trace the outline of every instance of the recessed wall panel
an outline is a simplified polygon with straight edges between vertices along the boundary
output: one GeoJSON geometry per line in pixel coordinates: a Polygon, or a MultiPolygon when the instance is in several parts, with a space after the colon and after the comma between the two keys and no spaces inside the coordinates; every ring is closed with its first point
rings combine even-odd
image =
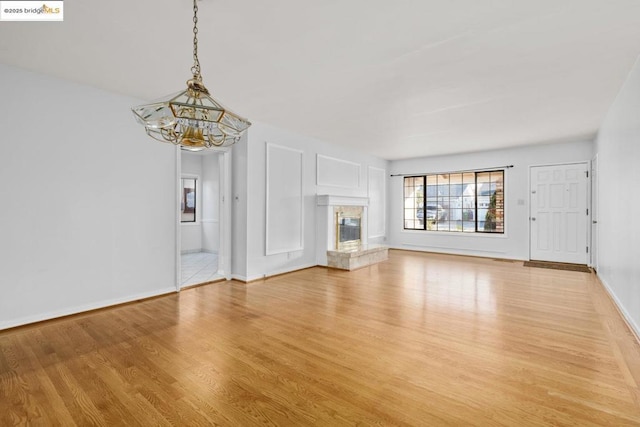
{"type": "Polygon", "coordinates": [[[372,238],[384,236],[386,232],[385,227],[386,222],[385,215],[385,208],[386,170],[370,166],[368,169],[368,196],[369,200],[368,217],[369,237],[372,238]]]}
{"type": "Polygon", "coordinates": [[[267,142],[266,158],[266,255],[270,255],[295,251],[303,249],[303,188],[302,184],[303,160],[303,151],[268,143],[267,142]]]}
{"type": "Polygon", "coordinates": [[[327,186],[356,189],[360,187],[360,164],[344,160],[318,154],[317,157],[317,185],[322,186],[327,186]]]}

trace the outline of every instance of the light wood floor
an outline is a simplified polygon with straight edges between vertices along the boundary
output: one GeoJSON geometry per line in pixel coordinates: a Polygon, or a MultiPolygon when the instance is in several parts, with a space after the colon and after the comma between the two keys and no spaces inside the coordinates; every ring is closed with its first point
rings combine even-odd
{"type": "Polygon", "coordinates": [[[318,267],[249,284],[224,282],[186,290],[182,293],[0,333],[0,425],[219,425],[228,426],[279,425],[283,426],[396,425],[426,426],[495,425],[527,426],[548,425],[640,425],[640,349],[593,274],[523,267],[521,263],[409,252],[391,251],[390,261],[350,273],[318,267]]]}

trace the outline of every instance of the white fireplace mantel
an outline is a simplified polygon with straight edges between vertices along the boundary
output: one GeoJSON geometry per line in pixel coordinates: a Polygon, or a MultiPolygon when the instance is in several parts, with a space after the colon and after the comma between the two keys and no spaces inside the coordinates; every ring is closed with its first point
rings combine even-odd
{"type": "Polygon", "coordinates": [[[326,195],[317,195],[317,215],[316,230],[317,234],[316,245],[316,259],[318,265],[347,270],[351,270],[363,267],[386,260],[388,256],[388,247],[381,245],[368,245],[368,211],[369,199],[365,197],[357,197],[326,195]],[[361,246],[354,250],[336,250],[336,236],[335,213],[336,207],[362,207],[361,232],[361,246]]]}
{"type": "Polygon", "coordinates": [[[360,206],[367,207],[369,203],[369,198],[365,197],[352,197],[346,196],[324,195],[317,195],[317,206],[360,206]]]}
{"type": "Polygon", "coordinates": [[[316,244],[317,264],[327,266],[327,250],[336,250],[336,228],[334,224],[335,217],[334,212],[334,208],[338,206],[346,207],[350,206],[357,207],[362,207],[363,211],[361,226],[361,243],[365,246],[368,242],[368,210],[369,198],[365,197],[337,196],[338,195],[317,195],[317,217],[317,225],[316,231],[317,235],[316,244]]]}

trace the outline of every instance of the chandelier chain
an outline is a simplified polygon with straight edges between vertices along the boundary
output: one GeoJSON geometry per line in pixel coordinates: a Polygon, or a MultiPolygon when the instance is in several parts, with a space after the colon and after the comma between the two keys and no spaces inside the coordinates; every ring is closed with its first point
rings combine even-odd
{"type": "Polygon", "coordinates": [[[227,110],[217,101],[210,96],[209,92],[202,82],[201,68],[198,56],[198,4],[198,0],[193,0],[193,64],[191,68],[192,76],[186,83],[186,88],[178,94],[169,95],[163,100],[132,108],[137,121],[144,125],[147,134],[158,141],[171,143],[192,151],[198,151],[205,148],[226,147],[238,142],[241,136],[251,124],[249,121],[227,110]]]}
{"type": "Polygon", "coordinates": [[[198,29],[197,25],[198,21],[197,12],[198,12],[197,1],[199,0],[194,0],[193,10],[194,14],[193,19],[194,26],[193,29],[193,54],[194,64],[191,70],[194,77],[200,78],[200,65],[198,57],[198,37],[197,39],[198,29]]]}

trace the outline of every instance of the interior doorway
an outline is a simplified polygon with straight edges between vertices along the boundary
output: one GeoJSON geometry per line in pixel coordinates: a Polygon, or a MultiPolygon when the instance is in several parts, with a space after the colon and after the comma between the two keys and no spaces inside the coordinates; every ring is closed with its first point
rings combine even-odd
{"type": "Polygon", "coordinates": [[[230,221],[230,216],[226,211],[225,195],[228,191],[227,170],[230,164],[228,151],[208,150],[197,152],[178,150],[177,160],[178,206],[178,220],[176,237],[177,243],[177,271],[176,284],[177,290],[187,287],[222,279],[228,276],[228,263],[227,236],[220,232],[225,229],[222,224],[230,221]]]}
{"type": "Polygon", "coordinates": [[[589,180],[588,173],[588,163],[563,164],[547,166],[530,167],[530,259],[535,260],[581,264],[589,264],[588,219],[589,215],[587,193],[589,180]]]}

